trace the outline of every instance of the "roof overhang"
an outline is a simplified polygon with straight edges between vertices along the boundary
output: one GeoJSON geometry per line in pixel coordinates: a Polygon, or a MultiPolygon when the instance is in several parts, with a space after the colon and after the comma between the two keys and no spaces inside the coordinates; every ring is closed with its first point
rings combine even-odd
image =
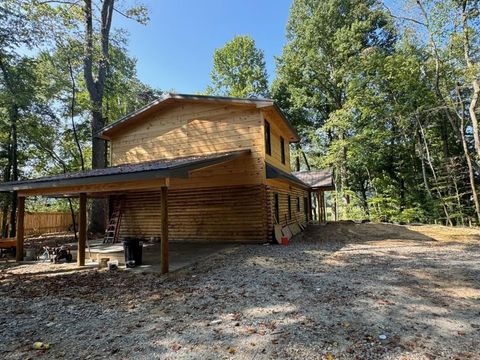
{"type": "Polygon", "coordinates": [[[335,190],[335,185],[333,173],[333,169],[327,167],[327,169],[307,171],[302,171],[293,173],[293,175],[308,185],[313,190],[327,191],[331,191],[335,190]]]}
{"type": "Polygon", "coordinates": [[[99,131],[96,136],[106,140],[110,140],[114,134],[145,119],[150,115],[175,104],[189,102],[212,104],[219,104],[243,106],[261,109],[269,109],[275,112],[280,117],[291,132],[291,137],[290,142],[298,142],[300,139],[296,131],[278,105],[272,99],[254,98],[241,98],[214,96],[184,94],[166,93],[156,100],[133,112],[108,125],[99,131]]]}
{"type": "Polygon", "coordinates": [[[168,185],[168,178],[188,178],[191,171],[197,170],[236,159],[251,153],[250,149],[199,156],[194,156],[165,160],[152,161],[134,164],[128,164],[102,169],[96,169],[28,180],[12,182],[0,183],[0,192],[9,192],[16,191],[24,195],[69,195],[83,193],[104,193],[128,190],[155,188],[168,185]]]}
{"type": "Polygon", "coordinates": [[[301,180],[299,179],[295,176],[289,173],[277,168],[272,165],[268,163],[266,163],[266,175],[267,179],[278,179],[286,181],[290,183],[292,183],[302,188],[307,189],[309,188],[309,185],[305,183],[301,180]]]}

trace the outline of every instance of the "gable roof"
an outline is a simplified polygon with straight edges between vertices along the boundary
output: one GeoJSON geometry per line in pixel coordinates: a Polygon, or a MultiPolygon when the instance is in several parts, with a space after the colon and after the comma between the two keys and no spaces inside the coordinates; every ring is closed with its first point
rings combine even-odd
{"type": "Polygon", "coordinates": [[[273,109],[282,119],[292,133],[292,137],[289,142],[299,142],[299,137],[296,131],[277,104],[272,99],[256,98],[242,98],[215,96],[170,93],[166,93],[156,100],[106,126],[97,133],[95,136],[108,140],[113,133],[129,125],[140,122],[148,115],[176,103],[185,102],[210,103],[227,104],[250,106],[254,106],[260,109],[273,109]]]}
{"type": "Polygon", "coordinates": [[[313,189],[325,190],[327,191],[336,189],[335,187],[333,175],[333,171],[330,167],[326,169],[310,171],[305,171],[295,172],[292,174],[303,182],[307,184],[313,189]]]}

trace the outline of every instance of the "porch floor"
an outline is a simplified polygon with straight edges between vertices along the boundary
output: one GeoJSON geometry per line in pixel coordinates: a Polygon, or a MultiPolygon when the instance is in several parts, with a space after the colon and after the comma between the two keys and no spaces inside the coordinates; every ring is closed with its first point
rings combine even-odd
{"type": "MultiPolygon", "coordinates": [[[[172,272],[191,265],[208,257],[224,250],[238,246],[237,244],[231,243],[219,243],[199,241],[169,241],[169,271],[172,272]]],[[[102,240],[91,240],[89,243],[90,250],[87,246],[86,251],[87,265],[98,262],[100,258],[106,258],[119,261],[120,266],[125,266],[123,243],[109,244],[103,244],[102,240]]],[[[137,271],[160,272],[160,243],[156,242],[154,243],[144,242],[143,248],[142,265],[128,270],[137,271]]],[[[72,253],[76,259],[76,252],[74,249],[72,253]]]]}

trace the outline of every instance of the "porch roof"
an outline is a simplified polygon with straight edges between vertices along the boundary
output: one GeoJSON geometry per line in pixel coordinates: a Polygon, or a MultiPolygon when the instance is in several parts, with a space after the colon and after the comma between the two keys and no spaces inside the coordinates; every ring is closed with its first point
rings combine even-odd
{"type": "Polygon", "coordinates": [[[72,194],[115,191],[146,188],[164,185],[167,178],[188,178],[189,172],[195,170],[232,160],[236,158],[251,153],[249,149],[206,155],[191,156],[172,159],[151,161],[132,164],[127,164],[106,168],[67,173],[33,179],[0,183],[0,192],[6,192],[17,191],[32,195],[72,194]]]}
{"type": "Polygon", "coordinates": [[[333,175],[333,171],[330,167],[326,169],[310,171],[305,171],[295,172],[292,174],[303,182],[309,185],[313,190],[317,190],[330,191],[335,190],[335,187],[333,175]]]}
{"type": "Polygon", "coordinates": [[[266,164],[266,175],[267,179],[276,179],[278,178],[295,184],[300,186],[301,187],[305,188],[309,188],[309,185],[303,181],[292,174],[289,173],[279,169],[267,163],[266,164]]]}

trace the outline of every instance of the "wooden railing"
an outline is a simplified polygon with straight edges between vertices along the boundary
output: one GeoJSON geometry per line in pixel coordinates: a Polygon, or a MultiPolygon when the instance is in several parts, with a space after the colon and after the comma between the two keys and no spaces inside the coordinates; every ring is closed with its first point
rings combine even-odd
{"type": "MultiPolygon", "coordinates": [[[[72,226],[72,220],[71,213],[63,212],[25,212],[25,235],[38,235],[48,233],[62,232],[71,230],[72,226]]],[[[2,216],[0,213],[0,225],[2,220],[2,216]]]]}

